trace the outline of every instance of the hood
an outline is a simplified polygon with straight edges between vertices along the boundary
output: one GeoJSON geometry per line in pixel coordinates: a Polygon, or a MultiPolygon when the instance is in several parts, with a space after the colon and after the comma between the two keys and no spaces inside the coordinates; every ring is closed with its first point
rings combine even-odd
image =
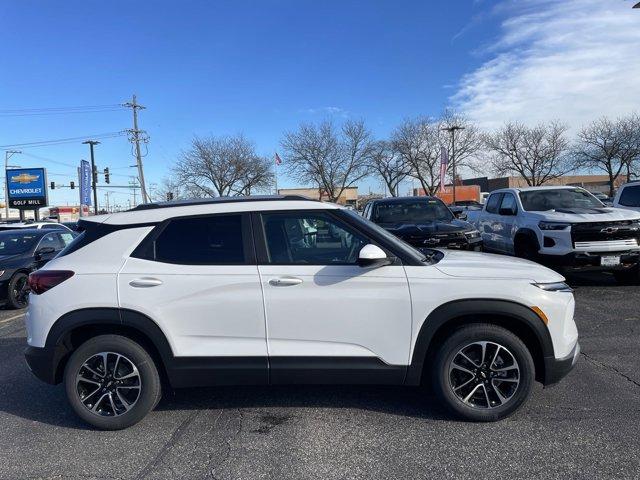
{"type": "Polygon", "coordinates": [[[548,283],[564,281],[564,277],[556,272],[550,269],[531,261],[507,256],[484,253],[446,250],[442,259],[435,265],[438,270],[447,275],[455,277],[464,277],[490,279],[505,279],[509,278],[529,280],[541,283],[548,283]]]}
{"type": "Polygon", "coordinates": [[[458,219],[454,219],[449,221],[435,220],[430,222],[412,223],[380,223],[379,225],[395,235],[400,236],[423,236],[427,237],[435,234],[458,233],[472,230],[473,228],[469,223],[458,219]]]}
{"type": "Polygon", "coordinates": [[[635,220],[640,219],[640,213],[628,210],[610,207],[604,207],[600,208],[564,208],[540,212],[527,212],[536,216],[541,220],[574,223],[599,222],[626,220],[635,220]]]}

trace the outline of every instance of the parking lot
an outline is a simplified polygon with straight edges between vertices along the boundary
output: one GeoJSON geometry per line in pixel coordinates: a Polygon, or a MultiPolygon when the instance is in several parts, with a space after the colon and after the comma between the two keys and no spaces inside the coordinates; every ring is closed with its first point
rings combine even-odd
{"type": "Polygon", "coordinates": [[[217,479],[236,478],[320,478],[324,479],[371,478],[638,478],[640,474],[640,312],[640,288],[616,286],[609,277],[583,276],[570,279],[576,288],[577,318],[583,352],[575,370],[558,386],[544,390],[537,384],[531,401],[516,416],[495,424],[472,424],[451,420],[422,390],[392,387],[235,387],[178,391],[175,395],[166,396],[155,411],[139,424],[120,433],[95,431],[82,424],[68,407],[62,386],[52,387],[39,382],[28,372],[22,354],[26,341],[21,312],[0,310],[0,479],[42,478],[213,478],[217,479]]]}

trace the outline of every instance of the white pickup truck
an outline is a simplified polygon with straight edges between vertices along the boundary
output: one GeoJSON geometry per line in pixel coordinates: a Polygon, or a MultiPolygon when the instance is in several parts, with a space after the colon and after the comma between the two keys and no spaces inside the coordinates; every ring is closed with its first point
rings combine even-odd
{"type": "Polygon", "coordinates": [[[604,206],[598,199],[584,189],[575,187],[530,187],[500,189],[491,193],[482,210],[467,212],[467,220],[480,231],[485,250],[522,257],[552,266],[587,269],[610,270],[620,283],[634,283],[639,281],[640,241],[640,212],[604,206]]]}

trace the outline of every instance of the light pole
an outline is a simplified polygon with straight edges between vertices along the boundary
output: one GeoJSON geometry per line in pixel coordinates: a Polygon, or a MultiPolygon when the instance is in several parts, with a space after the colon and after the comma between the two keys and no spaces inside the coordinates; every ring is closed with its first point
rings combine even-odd
{"type": "Polygon", "coordinates": [[[95,165],[94,156],[94,146],[100,144],[100,142],[93,140],[87,140],[82,144],[88,144],[90,147],[91,167],[92,171],[92,183],[94,202],[94,214],[97,215],[98,213],[98,208],[97,185],[97,170],[95,165]]]}
{"type": "MultiPolygon", "coordinates": [[[[13,155],[22,153],[21,151],[13,150],[5,151],[5,220],[8,220],[9,216],[9,194],[7,169],[9,168],[8,162],[9,158],[13,155]]],[[[13,166],[11,168],[17,168],[19,167],[13,166]]]]}
{"type": "Polygon", "coordinates": [[[456,199],[456,167],[455,160],[456,162],[455,155],[455,132],[459,130],[464,130],[465,127],[455,125],[451,125],[453,126],[442,128],[441,130],[451,132],[452,149],[451,153],[452,171],[452,179],[453,191],[452,189],[453,197],[452,201],[455,205],[456,199]]]}

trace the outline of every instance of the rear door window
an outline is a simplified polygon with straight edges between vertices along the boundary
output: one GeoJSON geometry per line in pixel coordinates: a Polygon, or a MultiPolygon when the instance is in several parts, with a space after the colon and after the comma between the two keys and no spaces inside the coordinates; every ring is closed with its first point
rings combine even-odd
{"type": "Polygon", "coordinates": [[[222,265],[245,264],[245,249],[242,224],[242,216],[239,214],[172,219],[165,227],[154,242],[154,257],[156,261],[168,263],[191,265],[222,265]]]}
{"type": "Polygon", "coordinates": [[[640,185],[634,185],[632,186],[628,186],[623,189],[619,200],[619,204],[623,206],[634,207],[640,207],[640,185]]]}
{"type": "Polygon", "coordinates": [[[499,206],[501,202],[503,195],[502,193],[498,193],[494,194],[491,194],[488,200],[487,199],[486,210],[489,213],[498,213],[499,206]]]}

